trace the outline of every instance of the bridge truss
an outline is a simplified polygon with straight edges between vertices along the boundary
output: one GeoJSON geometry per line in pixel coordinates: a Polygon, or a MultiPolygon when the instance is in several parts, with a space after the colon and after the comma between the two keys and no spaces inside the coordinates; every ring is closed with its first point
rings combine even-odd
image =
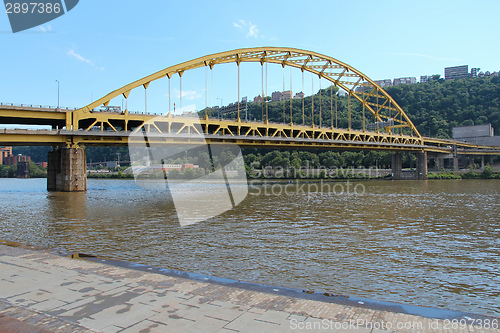
{"type": "Polygon", "coordinates": [[[33,107],[0,105],[0,123],[52,125],[53,131],[27,131],[5,130],[0,135],[1,141],[5,144],[19,145],[25,143],[47,145],[65,145],[69,147],[83,145],[126,145],[131,132],[146,132],[149,140],[173,144],[199,143],[203,137],[207,143],[236,143],[242,146],[349,149],[429,151],[441,153],[475,153],[498,154],[498,149],[433,138],[423,138],[402,108],[376,83],[358,70],[334,58],[310,51],[289,48],[259,47],[222,52],[202,57],[169,67],[126,85],[79,109],[73,110],[46,109],[33,107]],[[297,68],[304,72],[309,72],[331,82],[334,86],[347,92],[349,97],[359,102],[363,116],[363,130],[335,128],[332,121],[331,127],[314,125],[314,117],[312,126],[300,125],[292,123],[273,123],[263,114],[261,121],[246,122],[241,119],[239,113],[236,120],[210,118],[207,113],[201,119],[197,117],[175,116],[170,113],[161,116],[131,113],[126,109],[122,112],[109,107],[110,101],[122,95],[127,101],[132,89],[148,89],[149,85],[160,79],[169,79],[176,75],[182,76],[187,71],[204,67],[212,70],[215,65],[233,63],[239,66],[244,62],[260,63],[262,67],[268,63],[297,68]],[[370,126],[365,125],[365,112],[372,116],[370,126]],[[105,105],[106,111],[96,110],[105,105]]]}
{"type": "MultiPolygon", "coordinates": [[[[259,123],[242,122],[239,113],[236,121],[228,122],[206,116],[202,123],[205,134],[257,136],[320,139],[373,142],[397,142],[415,144],[422,144],[421,135],[402,108],[376,83],[358,70],[334,58],[313,52],[290,48],[262,47],[235,50],[209,55],[166,68],[122,87],[80,109],[72,112],[72,117],[67,120],[66,128],[89,130],[96,126],[118,132],[120,130],[134,131],[143,130],[146,122],[125,110],[122,114],[94,111],[99,106],[108,106],[112,99],[121,95],[127,100],[132,90],[141,87],[147,89],[152,82],[164,78],[170,79],[174,74],[182,77],[185,71],[203,67],[213,68],[217,64],[236,63],[239,67],[242,62],[270,63],[297,68],[304,72],[309,72],[329,81],[334,85],[348,93],[350,102],[351,97],[358,101],[363,111],[363,133],[356,131],[335,129],[332,122],[330,128],[313,126],[308,129],[304,126],[289,124],[271,124],[267,116],[259,123]],[[385,124],[377,128],[376,133],[366,131],[365,120],[365,112],[372,115],[374,123],[385,124]],[[398,128],[400,133],[396,134],[398,128]]],[[[172,126],[172,119],[158,117],[152,127],[148,126],[147,130],[170,133],[172,126]]],[[[183,122],[189,123],[188,119],[183,122]]],[[[182,129],[187,128],[181,125],[182,129]]]]}

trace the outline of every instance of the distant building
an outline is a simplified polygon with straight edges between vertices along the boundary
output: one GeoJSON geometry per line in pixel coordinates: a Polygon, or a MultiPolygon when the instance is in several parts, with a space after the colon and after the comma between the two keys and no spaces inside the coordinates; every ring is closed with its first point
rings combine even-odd
{"type": "Polygon", "coordinates": [[[263,96],[259,95],[255,97],[254,96],[253,102],[256,103],[262,103],[263,98],[261,97],[263,96]]]}
{"type": "Polygon", "coordinates": [[[16,156],[12,154],[12,147],[2,147],[4,148],[0,148],[0,164],[7,165],[15,165],[22,162],[23,163],[29,163],[31,160],[30,156],[24,156],[20,154],[16,156]]]}
{"type": "Polygon", "coordinates": [[[420,83],[425,83],[432,80],[432,76],[424,75],[422,76],[420,76],[420,83]]]}
{"type": "Polygon", "coordinates": [[[479,70],[481,69],[479,68],[471,68],[470,75],[470,77],[475,78],[477,78],[479,70]]]}
{"type": "Polygon", "coordinates": [[[416,82],[416,78],[414,77],[405,77],[401,78],[395,78],[393,81],[393,86],[399,85],[402,84],[415,84],[416,82]]]}
{"type": "Polygon", "coordinates": [[[273,102],[276,101],[281,101],[282,99],[282,94],[283,96],[282,92],[276,91],[274,93],[273,91],[271,98],[272,96],[272,100],[273,102]]]}
{"type": "Polygon", "coordinates": [[[302,92],[299,92],[295,94],[294,99],[303,99],[305,96],[306,95],[302,92]]]}
{"type": "Polygon", "coordinates": [[[287,90],[289,91],[283,91],[282,96],[282,101],[287,101],[292,99],[293,94],[291,90],[287,90]]]}
{"type": "Polygon", "coordinates": [[[163,171],[165,171],[167,173],[172,170],[174,170],[183,171],[187,169],[200,169],[199,165],[195,165],[188,163],[184,163],[182,164],[163,164],[163,171]]]}
{"type": "Polygon", "coordinates": [[[374,81],[375,83],[381,87],[392,86],[392,80],[390,79],[386,79],[382,80],[378,80],[374,81]]]}
{"type": "Polygon", "coordinates": [[[0,148],[0,164],[5,164],[4,161],[9,157],[13,156],[12,153],[12,147],[2,147],[4,148],[0,148]]]}
{"type": "Polygon", "coordinates": [[[449,67],[445,68],[445,80],[457,79],[464,78],[468,78],[469,76],[468,65],[465,65],[461,66],[449,67]]]}
{"type": "Polygon", "coordinates": [[[471,126],[455,127],[452,129],[453,133],[453,139],[467,142],[480,145],[493,146],[500,146],[500,136],[494,136],[494,130],[490,124],[486,124],[484,125],[475,125],[471,126]]]}
{"type": "Polygon", "coordinates": [[[240,103],[238,105],[238,102],[230,103],[229,105],[220,107],[217,111],[220,111],[221,114],[228,114],[235,113],[238,111],[238,107],[241,114],[242,111],[243,113],[248,110],[248,106],[247,97],[243,97],[240,103]]]}

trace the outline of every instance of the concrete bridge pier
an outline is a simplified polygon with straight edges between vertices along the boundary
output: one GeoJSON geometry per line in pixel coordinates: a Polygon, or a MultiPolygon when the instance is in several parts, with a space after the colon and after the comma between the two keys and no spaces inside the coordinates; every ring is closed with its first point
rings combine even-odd
{"type": "Polygon", "coordinates": [[[60,148],[57,148],[48,153],[47,187],[47,191],[62,191],[66,192],[83,191],[87,191],[87,186],[86,153],[84,148],[80,147],[69,148],[64,147],[60,148]]]}
{"type": "Polygon", "coordinates": [[[420,180],[424,180],[428,179],[428,173],[427,156],[427,152],[423,152],[417,153],[417,167],[416,165],[417,179],[420,180]]]}
{"type": "Polygon", "coordinates": [[[400,152],[394,152],[392,156],[392,162],[391,164],[393,177],[391,178],[394,180],[401,180],[402,178],[402,157],[400,152]]]}
{"type": "Polygon", "coordinates": [[[411,180],[424,180],[428,179],[427,153],[426,151],[417,153],[417,160],[416,171],[405,171],[403,174],[402,165],[402,157],[400,152],[393,153],[392,158],[392,165],[393,180],[400,180],[404,179],[411,180]]]}

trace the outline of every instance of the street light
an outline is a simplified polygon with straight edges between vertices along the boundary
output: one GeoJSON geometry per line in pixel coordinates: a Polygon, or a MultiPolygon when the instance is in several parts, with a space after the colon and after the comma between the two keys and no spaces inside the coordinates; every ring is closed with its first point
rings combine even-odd
{"type": "Polygon", "coordinates": [[[59,110],[60,106],[60,84],[59,80],[54,80],[57,82],[58,86],[58,102],[57,107],[59,110]]]}
{"type": "Polygon", "coordinates": [[[218,116],[219,119],[221,119],[221,110],[223,103],[223,102],[222,98],[216,98],[221,100],[221,105],[218,111],[219,115],[218,116]]]}

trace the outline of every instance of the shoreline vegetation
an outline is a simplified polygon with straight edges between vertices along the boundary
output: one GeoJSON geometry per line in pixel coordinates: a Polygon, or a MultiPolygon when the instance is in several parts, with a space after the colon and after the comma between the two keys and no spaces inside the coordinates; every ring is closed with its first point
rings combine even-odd
{"type": "MultiPolygon", "coordinates": [[[[278,175],[268,174],[262,176],[262,170],[258,170],[260,175],[258,178],[253,173],[247,173],[247,179],[250,181],[265,181],[270,180],[274,181],[281,180],[283,181],[302,180],[306,181],[311,180],[348,180],[352,179],[361,180],[373,180],[377,179],[384,180],[391,180],[391,174],[384,170],[382,174],[378,174],[375,169],[363,170],[359,172],[355,169],[347,169],[343,172],[328,173],[328,170],[322,170],[318,173],[311,174],[299,173],[291,173],[282,172],[278,175]],[[362,172],[367,170],[368,173],[362,172]]],[[[472,169],[457,171],[448,170],[434,171],[429,171],[428,176],[428,180],[446,180],[479,179],[500,179],[500,172],[494,172],[493,168],[488,165],[481,171],[477,171],[472,169]]],[[[86,176],[90,179],[134,179],[134,175],[120,172],[113,173],[90,173],[86,176]]],[[[175,175],[174,179],[195,179],[191,173],[188,175],[180,172],[175,175]]]]}

